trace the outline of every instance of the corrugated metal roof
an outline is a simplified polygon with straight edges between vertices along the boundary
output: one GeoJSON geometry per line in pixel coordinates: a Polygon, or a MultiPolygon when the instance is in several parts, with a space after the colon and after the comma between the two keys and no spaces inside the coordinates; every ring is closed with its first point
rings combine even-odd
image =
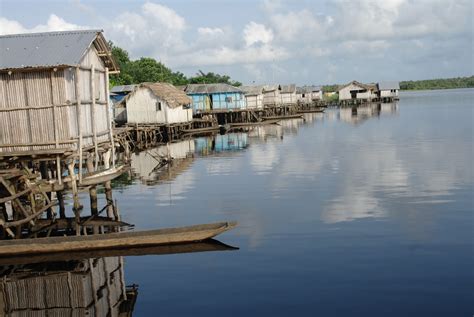
{"type": "Polygon", "coordinates": [[[121,93],[134,91],[132,90],[138,85],[134,84],[130,84],[132,85],[127,85],[115,86],[110,89],[110,93],[121,93]]]}
{"type": "Polygon", "coordinates": [[[354,80],[354,81],[351,82],[343,86],[339,87],[338,91],[339,91],[352,84],[353,85],[358,86],[364,89],[371,90],[377,90],[377,85],[375,84],[364,84],[354,80]]]}
{"type": "Polygon", "coordinates": [[[243,93],[241,92],[243,91],[236,87],[223,83],[220,83],[216,84],[190,84],[186,86],[185,92],[188,94],[198,94],[219,93],[238,92],[243,93]]]}
{"type": "Polygon", "coordinates": [[[304,86],[302,87],[297,87],[296,89],[297,93],[305,93],[318,92],[322,90],[323,89],[319,86],[304,86]]]}
{"type": "Polygon", "coordinates": [[[81,30],[77,31],[52,32],[21,34],[0,36],[0,69],[10,69],[44,67],[67,66],[75,66],[79,64],[86,50],[93,42],[102,31],[100,30],[81,30]]]}
{"type": "Polygon", "coordinates": [[[398,90],[400,89],[399,82],[393,81],[391,82],[382,82],[378,83],[378,89],[381,90],[390,90],[394,89],[398,90]]]}
{"type": "Polygon", "coordinates": [[[244,86],[238,87],[248,96],[253,96],[263,94],[264,88],[264,86],[262,85],[257,85],[255,86],[244,86]]]}

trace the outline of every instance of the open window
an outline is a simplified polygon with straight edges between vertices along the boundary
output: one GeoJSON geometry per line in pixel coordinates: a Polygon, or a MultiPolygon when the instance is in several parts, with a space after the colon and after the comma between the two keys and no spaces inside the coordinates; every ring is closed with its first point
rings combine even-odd
{"type": "Polygon", "coordinates": [[[160,101],[157,101],[156,104],[156,111],[161,111],[162,109],[162,105],[160,101]]]}

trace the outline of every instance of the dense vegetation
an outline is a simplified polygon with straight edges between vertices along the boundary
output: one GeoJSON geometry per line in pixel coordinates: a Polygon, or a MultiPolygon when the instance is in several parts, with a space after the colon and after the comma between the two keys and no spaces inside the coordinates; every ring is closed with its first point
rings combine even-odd
{"type": "Polygon", "coordinates": [[[440,79],[423,80],[413,81],[404,81],[400,82],[400,88],[403,90],[420,90],[441,89],[464,88],[474,88],[474,76],[469,77],[463,77],[440,79]]]}
{"type": "Polygon", "coordinates": [[[135,84],[146,82],[168,82],[174,85],[183,85],[191,83],[226,83],[235,86],[240,86],[242,83],[231,80],[229,76],[216,74],[212,72],[205,73],[201,71],[195,76],[187,78],[182,72],[174,72],[162,63],[157,61],[153,58],[143,57],[137,60],[130,60],[129,55],[127,51],[110,43],[109,43],[112,49],[112,54],[120,66],[120,74],[110,76],[110,86],[120,85],[135,84]]]}

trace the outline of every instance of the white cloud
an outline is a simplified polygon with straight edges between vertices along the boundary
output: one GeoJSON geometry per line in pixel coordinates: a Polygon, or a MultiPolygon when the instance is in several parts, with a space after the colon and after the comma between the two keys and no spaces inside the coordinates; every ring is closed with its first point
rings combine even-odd
{"type": "Polygon", "coordinates": [[[256,23],[252,21],[246,25],[243,31],[243,35],[246,46],[251,46],[251,45],[260,43],[267,44],[271,43],[273,39],[274,35],[272,30],[265,27],[265,25],[256,23]]]}
{"type": "Polygon", "coordinates": [[[27,28],[17,21],[11,20],[1,17],[0,18],[0,34],[5,34],[28,33],[40,32],[59,31],[64,31],[91,28],[86,26],[82,26],[66,22],[65,20],[55,14],[51,14],[48,19],[46,24],[40,24],[32,28],[27,28]]]}
{"type": "Polygon", "coordinates": [[[218,35],[219,36],[224,34],[224,33],[223,29],[219,28],[201,27],[199,27],[198,30],[198,34],[204,36],[214,36],[218,35]]]}

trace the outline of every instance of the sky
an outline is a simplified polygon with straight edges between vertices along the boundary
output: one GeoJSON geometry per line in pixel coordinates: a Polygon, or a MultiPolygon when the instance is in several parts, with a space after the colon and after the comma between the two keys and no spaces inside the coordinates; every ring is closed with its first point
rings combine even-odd
{"type": "Polygon", "coordinates": [[[368,82],[412,80],[473,75],[474,0],[444,0],[340,0],[328,1],[292,0],[233,1],[229,0],[159,1],[104,0],[100,1],[74,0],[51,1],[0,0],[0,34],[8,34],[83,29],[102,29],[106,38],[129,52],[132,58],[153,57],[174,70],[190,76],[200,71],[226,74],[245,84],[321,84],[344,83],[354,80],[368,82]]]}

